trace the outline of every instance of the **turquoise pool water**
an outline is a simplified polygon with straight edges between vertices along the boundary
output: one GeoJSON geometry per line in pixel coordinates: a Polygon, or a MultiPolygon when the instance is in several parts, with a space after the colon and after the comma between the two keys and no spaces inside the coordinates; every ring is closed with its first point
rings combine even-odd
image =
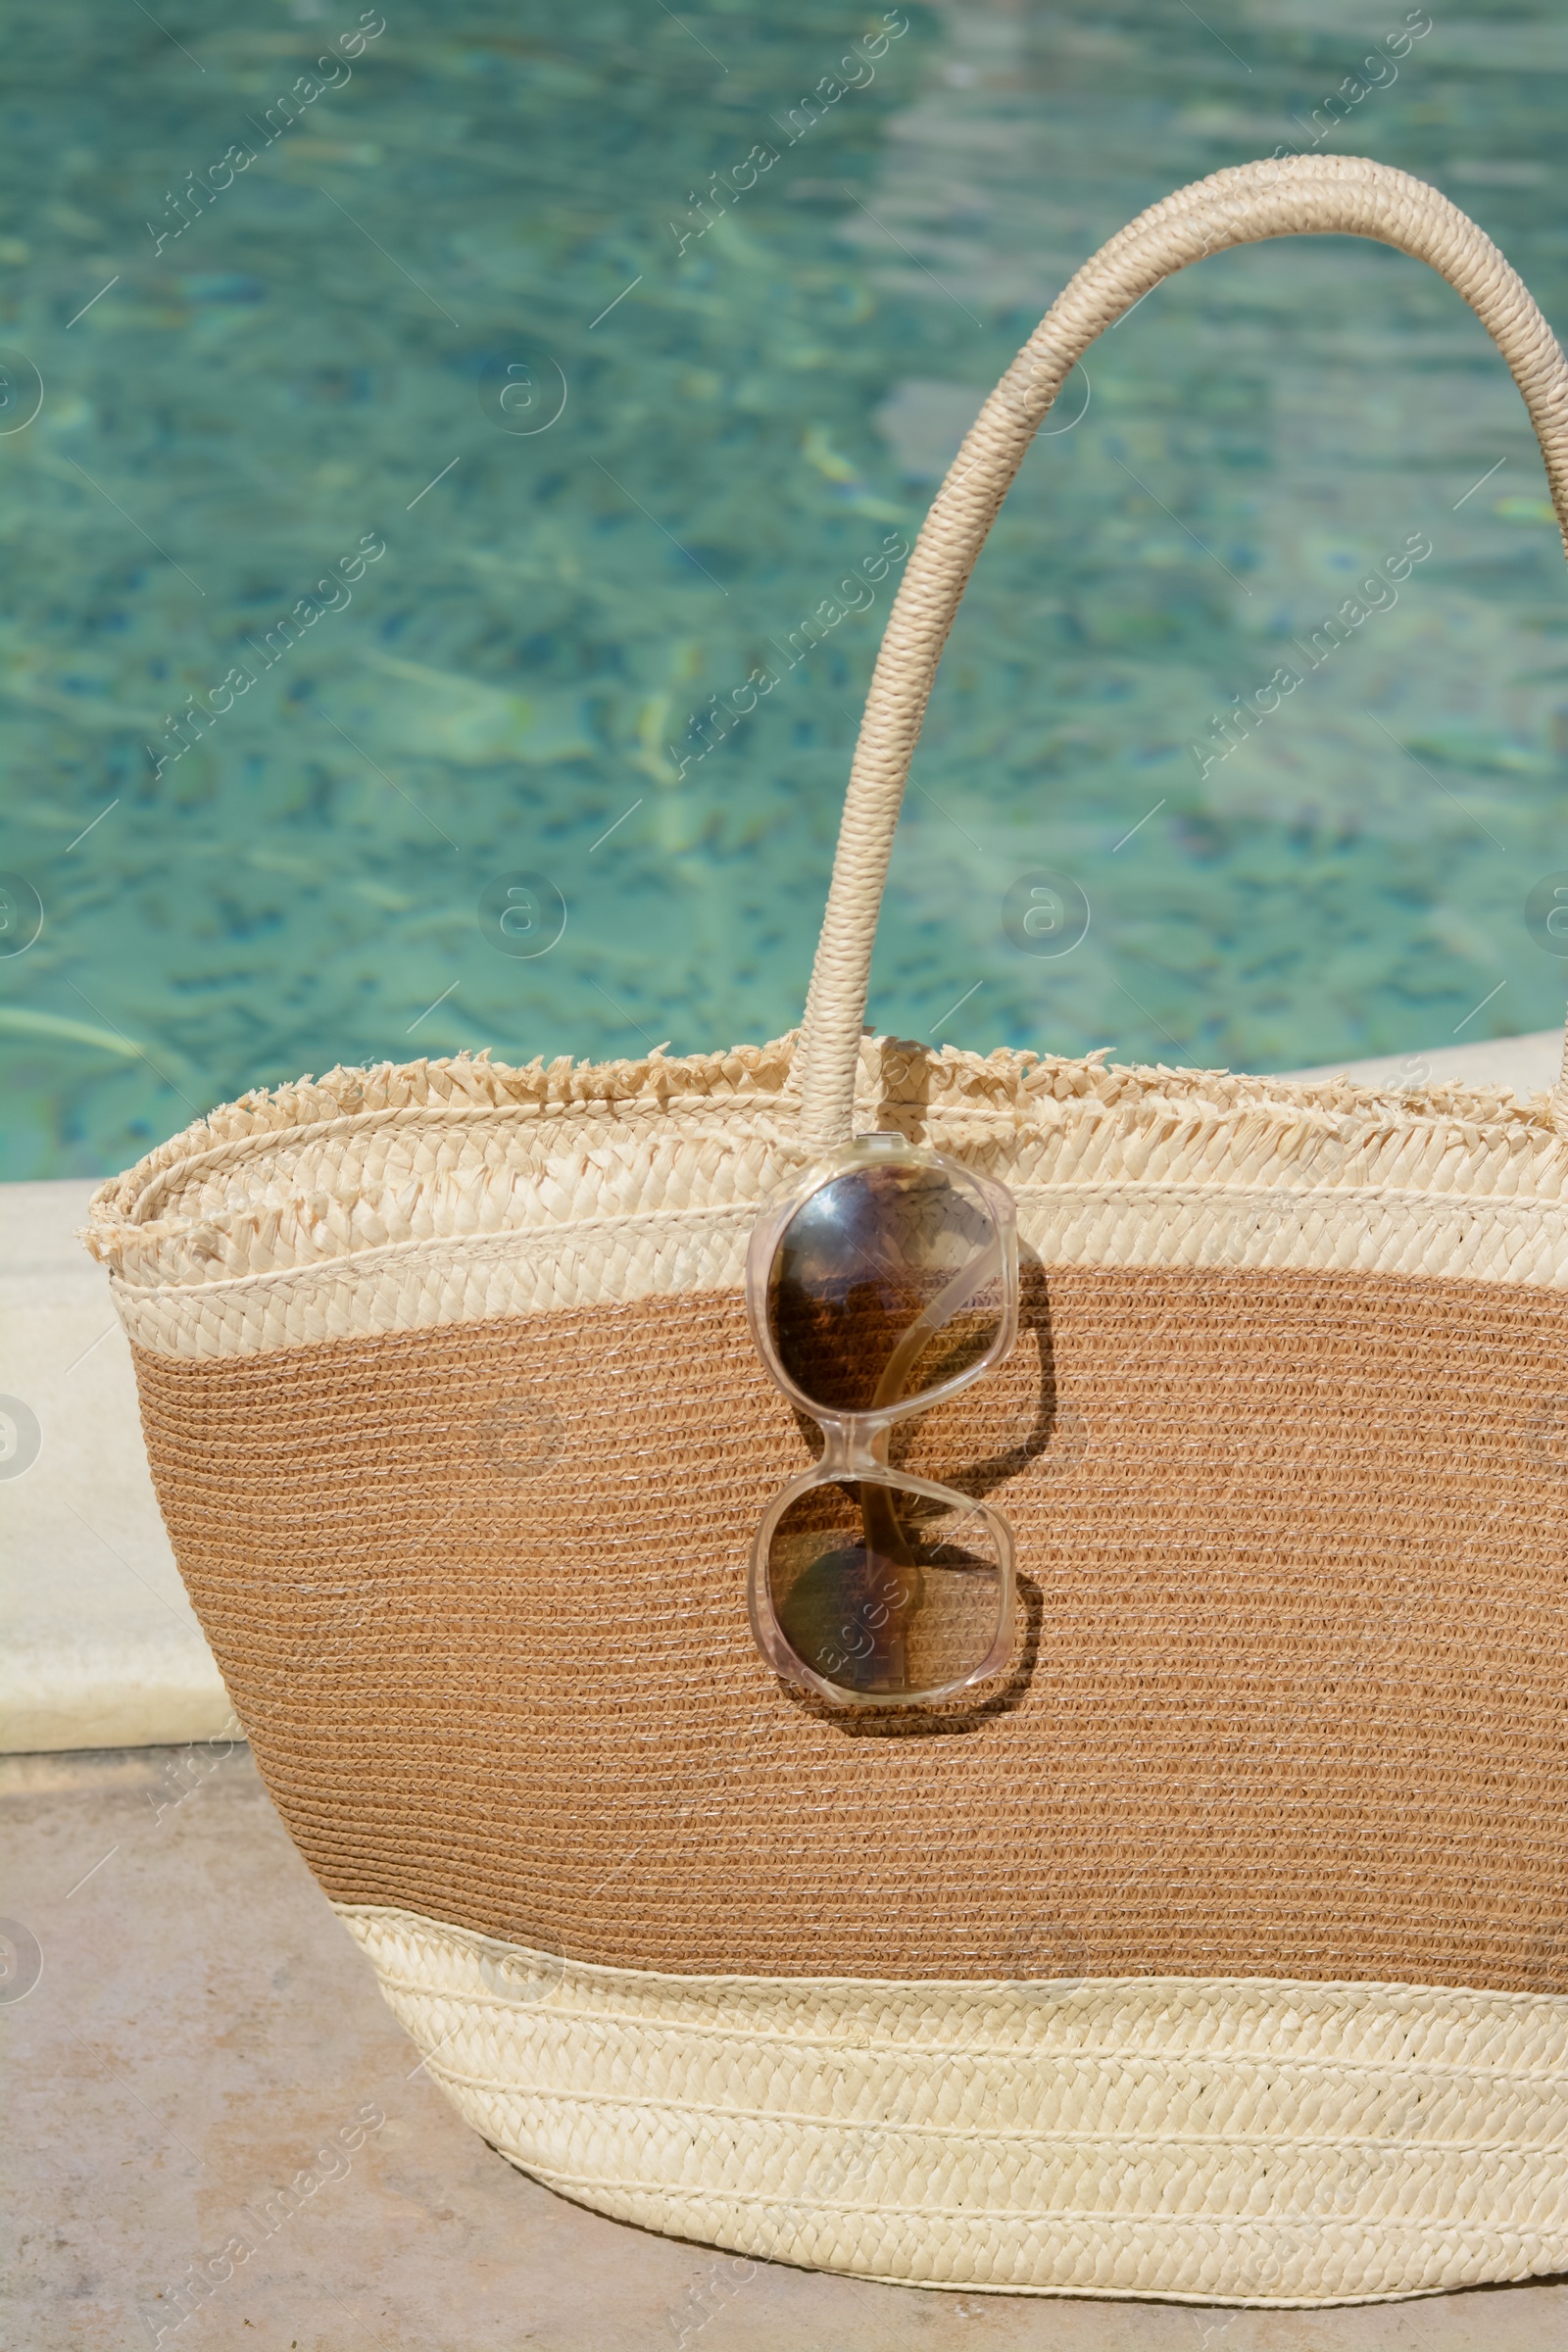
{"type": "MultiPolygon", "coordinates": [[[[0,978],[7,1177],[113,1170],[218,1099],[311,1068],[488,1045],[507,1057],[692,1050],[775,1033],[798,1018],[860,699],[904,546],[981,396],[1080,260],[1144,205],[1204,172],[1287,145],[1370,153],[1438,182],[1500,242],[1558,327],[1568,318],[1568,25],[1553,5],[1472,8],[1463,21],[1355,6],[977,5],[671,12],[653,1],[165,6],[7,4],[0,293],[6,921],[0,978]],[[747,713],[744,681],[765,666],[779,683],[747,713]]],[[[897,855],[870,1011],[902,1034],[1266,1068],[1544,1027],[1562,1015],[1563,968],[1524,928],[1526,893],[1567,862],[1568,596],[1539,460],[1506,371],[1460,302],[1416,264],[1351,241],[1314,240],[1216,257],[1152,296],[1090,356],[995,531],[948,652],[897,855]],[[1210,725],[1366,581],[1364,620],[1224,760],[1210,725]],[[1045,871],[1091,919],[1070,955],[1037,956],[1016,894],[1045,871]]]]}

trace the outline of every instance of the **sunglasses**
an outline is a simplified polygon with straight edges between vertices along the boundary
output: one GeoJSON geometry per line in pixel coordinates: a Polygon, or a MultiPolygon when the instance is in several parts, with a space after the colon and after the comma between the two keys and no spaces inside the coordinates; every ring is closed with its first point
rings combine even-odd
{"type": "Polygon", "coordinates": [[[753,1548],[749,1592],[752,1627],[760,1653],[779,1676],[841,1703],[874,1707],[948,1698],[996,1673],[1011,1654],[1014,1603],[1013,1537],[1003,1514],[975,1497],[889,1466],[889,1440],[896,1425],[940,1405],[999,1366],[1014,1344],[1019,1313],[1015,1209],[1007,1192],[953,1159],[895,1135],[864,1135],[765,1210],[753,1235],[747,1265],[747,1312],[763,1364],[786,1397],[822,1431],[821,1458],[778,1495],[764,1515],[753,1548]]]}

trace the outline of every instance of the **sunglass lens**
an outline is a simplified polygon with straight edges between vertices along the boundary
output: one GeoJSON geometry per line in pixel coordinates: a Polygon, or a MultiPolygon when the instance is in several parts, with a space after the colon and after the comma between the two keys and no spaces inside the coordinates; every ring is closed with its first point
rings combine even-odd
{"type": "Polygon", "coordinates": [[[813,1486],[787,1506],[772,1534],[765,1565],[772,1613],[796,1656],[828,1684],[863,1696],[910,1697],[960,1684],[987,1665],[1006,1620],[1008,1581],[994,1526],[985,1513],[962,1496],[944,1503],[894,1485],[868,1481],[813,1486]]]}
{"type": "Polygon", "coordinates": [[[776,1247],[767,1289],[767,1321],[780,1363],[798,1391],[828,1412],[864,1413],[927,1394],[974,1363],[996,1341],[1005,1314],[1006,1290],[1000,1232],[985,1195],[939,1165],[917,1162],[852,1169],[823,1183],[797,1210],[776,1247]]]}

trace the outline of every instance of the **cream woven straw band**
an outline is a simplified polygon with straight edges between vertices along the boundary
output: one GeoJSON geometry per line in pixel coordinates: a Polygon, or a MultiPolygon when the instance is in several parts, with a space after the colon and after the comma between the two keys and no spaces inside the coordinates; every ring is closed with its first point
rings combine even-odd
{"type": "MultiPolygon", "coordinates": [[[[1069,371],[1094,341],[1164,278],[1210,254],[1238,245],[1295,234],[1348,234],[1379,240],[1432,265],[1467,302],[1496,342],[1523,396],[1544,454],[1552,502],[1568,549],[1568,364],[1533,298],[1491,240],[1439,191],[1400,172],[1362,158],[1298,157],[1254,163],[1214,174],[1153,206],[1101,249],[1072,278],[985,404],[933,502],[890,614],[868,696],[851,775],[828,904],[812,975],[802,1044],[802,1126],[808,1148],[830,1151],[848,1141],[853,1126],[853,1092],[877,919],[903,793],[939,662],[967,581],[1008,487],[1069,371]]],[[[1568,1132],[1568,1044],[1554,1101],[1555,1115],[1568,1132]]]]}
{"type": "Polygon", "coordinates": [[[857,2276],[983,2291],[1298,2304],[1376,2298],[1568,2270],[1568,1129],[1562,1101],[1438,1084],[1396,1091],[869,1040],[859,1030],[887,850],[931,679],[963,584],[1031,436],[1078,354],[1164,274],[1225,245],[1306,229],[1381,237],[1438,267],[1496,336],[1530,407],[1563,514],[1566,371],[1539,312],[1490,243],[1434,190],[1372,164],[1317,158],[1225,172],[1149,212],[1075,278],[983,412],[932,511],[890,622],[858,754],[806,1038],[599,1065],[455,1059],[326,1073],[219,1107],[97,1193],[89,1235],[133,1344],[148,1454],[182,1576],[279,1812],[440,2084],[500,2153],[564,2193],[645,2228],[857,2276]],[[812,1458],[751,1341],[740,1280],[760,1208],[858,1121],[934,1145],[1009,1187],[1023,1243],[1021,1337],[992,1376],[910,1425],[908,1469],[999,1500],[1018,1536],[1018,1649],[995,1691],[870,1731],[772,1676],[746,1627],[745,1554],[766,1502],[812,1458]]]}
{"type": "Polygon", "coordinates": [[[1380,2300],[1559,2268],[1568,2256],[1568,2001],[1385,1985],[1155,1979],[1025,1984],[703,1978],[577,1967],[385,1909],[339,1907],[347,1928],[375,1963],[385,1996],[461,2112],[492,2145],[564,2193],[634,2224],[734,2250],[895,2282],[981,2291],[1285,2305],[1380,2300]]]}

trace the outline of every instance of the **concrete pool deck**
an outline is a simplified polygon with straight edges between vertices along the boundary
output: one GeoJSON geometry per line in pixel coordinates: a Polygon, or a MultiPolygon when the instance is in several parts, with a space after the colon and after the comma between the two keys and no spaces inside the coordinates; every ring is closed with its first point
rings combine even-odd
{"type": "MultiPolygon", "coordinates": [[[[6,1633],[0,1651],[0,1753],[184,1742],[219,1733],[230,1717],[226,1693],[182,1590],[157,1508],[142,1449],[129,1349],[110,1300],[106,1275],[76,1241],[94,1186],[90,1179],[0,1186],[0,1396],[21,1399],[39,1424],[38,1456],[23,1474],[0,1479],[0,1530],[4,1537],[0,1593],[6,1633]]],[[[1555,1031],[1296,1072],[1321,1078],[1343,1069],[1364,1083],[1451,1078],[1512,1087],[1521,1096],[1553,1084],[1558,1074],[1561,1035],[1555,1031]]]]}

